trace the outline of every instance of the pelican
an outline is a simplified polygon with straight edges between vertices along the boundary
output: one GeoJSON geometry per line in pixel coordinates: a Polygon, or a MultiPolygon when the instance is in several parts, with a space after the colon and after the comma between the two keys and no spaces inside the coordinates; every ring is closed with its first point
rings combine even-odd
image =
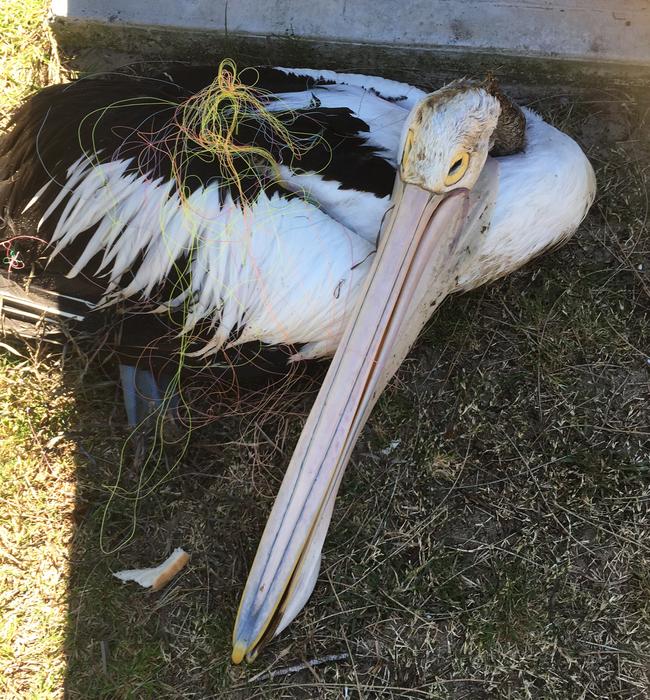
{"type": "Polygon", "coordinates": [[[532,111],[515,105],[493,82],[456,81],[429,94],[408,85],[376,77],[305,69],[259,68],[239,71],[227,60],[217,68],[179,68],[151,78],[122,75],[90,78],[42,90],[14,114],[12,129],[0,142],[0,239],[7,253],[0,297],[7,322],[66,320],[90,329],[108,320],[114,330],[108,341],[117,350],[128,424],[136,426],[180,389],[178,377],[170,382],[168,367],[224,368],[238,348],[253,347],[284,365],[334,356],[292,457],[263,534],[240,603],[233,634],[233,663],[253,659],[263,644],[287,626],[305,605],[317,581],[322,548],[343,474],[357,438],[378,398],[433,312],[448,294],[465,291],[511,272],[539,254],[569,239],[595,199],[594,171],[579,146],[532,111]]]}

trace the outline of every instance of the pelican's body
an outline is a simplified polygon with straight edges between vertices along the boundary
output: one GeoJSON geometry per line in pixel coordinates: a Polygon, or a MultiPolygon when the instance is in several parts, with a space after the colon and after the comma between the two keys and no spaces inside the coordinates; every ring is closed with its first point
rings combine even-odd
{"type": "MultiPolygon", "coordinates": [[[[23,149],[31,145],[30,161],[14,162],[15,145],[3,155],[12,172],[0,172],[9,192],[6,216],[20,236],[34,236],[50,244],[38,252],[50,261],[47,269],[67,276],[59,285],[67,294],[105,305],[122,301],[135,310],[184,311],[180,327],[191,346],[187,351],[212,362],[223,347],[255,341],[268,345],[300,346],[298,358],[316,358],[333,354],[371,264],[381,224],[390,204],[401,134],[411,108],[426,95],[420,89],[380,78],[313,71],[264,70],[257,85],[276,87],[269,110],[304,114],[302,128],[324,129],[323,138],[336,133],[336,151],[319,142],[293,163],[280,162],[281,186],[258,191],[243,210],[215,171],[210,180],[203,162],[195,165],[202,172],[187,177],[191,193],[182,202],[165,153],[149,142],[168,117],[159,101],[184,98],[184,89],[154,80],[83,81],[55,88],[56,93],[26,117],[27,124],[18,120],[14,137],[23,149]],[[186,287],[170,292],[168,282],[176,266],[189,264],[186,287]],[[153,95],[154,99],[142,108],[140,95],[153,95]]],[[[526,150],[500,159],[500,186],[494,211],[475,253],[476,262],[457,282],[461,291],[507,273],[574,232],[592,199],[592,172],[577,144],[526,109],[526,150]]],[[[30,238],[16,238],[14,250],[31,249],[30,238]]],[[[145,336],[132,342],[147,345],[156,339],[145,336]]],[[[9,225],[1,238],[12,239],[9,225]]]]}
{"type": "MultiPolygon", "coordinates": [[[[42,92],[16,115],[14,131],[0,143],[0,202],[10,273],[16,276],[14,260],[52,278],[63,303],[77,304],[73,317],[87,321],[100,314],[115,319],[129,421],[138,420],[132,394],[143,386],[129,371],[158,353],[174,363],[215,366],[234,345],[289,346],[284,362],[336,355],[290,465],[251,572],[236,625],[233,660],[252,657],[262,640],[291,621],[308,598],[317,577],[321,549],[347,458],[374,402],[410,347],[423,323],[447,294],[468,289],[506,274],[574,233],[596,192],[593,170],[577,144],[529,110],[516,111],[514,122],[521,125],[518,144],[504,155],[499,140],[507,102],[482,87],[460,83],[428,95],[413,87],[379,78],[296,69],[262,69],[249,75],[254,87],[217,113],[206,112],[205,89],[215,73],[192,70],[152,79],[87,80],[42,92]],[[238,123],[235,117],[241,101],[255,104],[238,123]],[[196,93],[202,98],[198,121],[191,109],[196,93]]],[[[20,316],[26,304],[5,293],[5,301],[20,316]]],[[[226,80],[217,98],[239,88],[226,80]]]]}

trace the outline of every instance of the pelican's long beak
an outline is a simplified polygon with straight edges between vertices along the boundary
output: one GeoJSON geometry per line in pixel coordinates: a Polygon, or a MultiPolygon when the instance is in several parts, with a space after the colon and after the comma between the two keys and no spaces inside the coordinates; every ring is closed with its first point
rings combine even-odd
{"type": "Polygon", "coordinates": [[[308,600],[317,579],[321,552],[340,482],[356,441],[378,397],[403,360],[424,324],[439,304],[456,287],[458,276],[471,257],[475,239],[483,232],[479,220],[495,200],[497,176],[495,163],[486,167],[471,193],[461,188],[443,196],[397,180],[393,197],[394,204],[381,234],[379,247],[364,287],[296,447],[262,537],[239,608],[233,636],[233,663],[254,659],[260,645],[289,624],[308,600]]]}

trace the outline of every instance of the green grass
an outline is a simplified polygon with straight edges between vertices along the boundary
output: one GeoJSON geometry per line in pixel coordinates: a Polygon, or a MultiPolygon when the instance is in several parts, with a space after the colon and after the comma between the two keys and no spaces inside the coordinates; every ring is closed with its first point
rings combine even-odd
{"type": "MultiPolygon", "coordinates": [[[[310,398],[298,399],[290,417],[258,415],[251,425],[234,419],[211,423],[195,434],[191,449],[162,485],[139,503],[134,538],[111,554],[101,553],[122,543],[131,526],[131,502],[114,499],[102,531],[102,517],[115,483],[126,431],[112,378],[72,353],[14,345],[26,358],[7,352],[0,358],[0,608],[0,691],[6,697],[47,697],[92,698],[528,698],[644,698],[650,693],[650,590],[648,376],[648,184],[650,169],[646,97],[608,90],[546,92],[519,86],[519,96],[581,141],[597,170],[600,196],[579,233],[568,245],[506,279],[444,304],[378,405],[361,438],[340,495],[314,596],[301,616],[247,668],[229,664],[231,624],[255,547],[310,398]],[[165,591],[152,594],[112,578],[112,571],[157,563],[177,545],[192,553],[190,565],[165,591]],[[335,654],[349,657],[289,675],[283,668],[335,654]]],[[[40,20],[43,4],[26,2],[0,11],[3,47],[2,80],[13,87],[2,95],[4,111],[44,80],[41,67],[51,53],[40,20]]],[[[139,476],[128,461],[118,484],[132,492],[139,476]]]]}
{"type": "MultiPolygon", "coordinates": [[[[66,671],[64,648],[67,625],[67,555],[71,531],[68,521],[75,499],[74,449],[61,437],[72,411],[72,398],[63,388],[56,358],[46,368],[34,357],[23,359],[6,352],[0,357],[0,582],[0,692],[4,697],[37,698],[60,697],[66,671]]],[[[57,77],[58,65],[45,21],[46,3],[42,0],[0,3],[0,129],[13,108],[29,94],[57,77]]]]}
{"type": "Polygon", "coordinates": [[[0,6],[0,93],[3,97],[0,101],[0,127],[13,108],[35,90],[59,78],[59,66],[56,52],[53,48],[52,38],[46,23],[48,3],[43,0],[5,0],[0,6]]]}

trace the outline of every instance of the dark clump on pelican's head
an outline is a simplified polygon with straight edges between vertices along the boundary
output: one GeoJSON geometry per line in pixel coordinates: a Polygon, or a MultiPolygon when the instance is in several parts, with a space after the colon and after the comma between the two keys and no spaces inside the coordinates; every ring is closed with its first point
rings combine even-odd
{"type": "Polygon", "coordinates": [[[479,177],[493,142],[493,134],[496,128],[501,110],[499,100],[481,86],[465,81],[458,81],[442,88],[424,98],[413,110],[405,130],[401,163],[401,176],[403,181],[440,194],[459,187],[471,188],[479,177]]]}
{"type": "Polygon", "coordinates": [[[501,109],[500,115],[493,136],[493,142],[490,152],[491,156],[505,156],[517,153],[524,149],[525,143],[526,118],[522,110],[501,88],[497,79],[489,72],[486,79],[482,85],[489,93],[498,99],[501,109]]]}

